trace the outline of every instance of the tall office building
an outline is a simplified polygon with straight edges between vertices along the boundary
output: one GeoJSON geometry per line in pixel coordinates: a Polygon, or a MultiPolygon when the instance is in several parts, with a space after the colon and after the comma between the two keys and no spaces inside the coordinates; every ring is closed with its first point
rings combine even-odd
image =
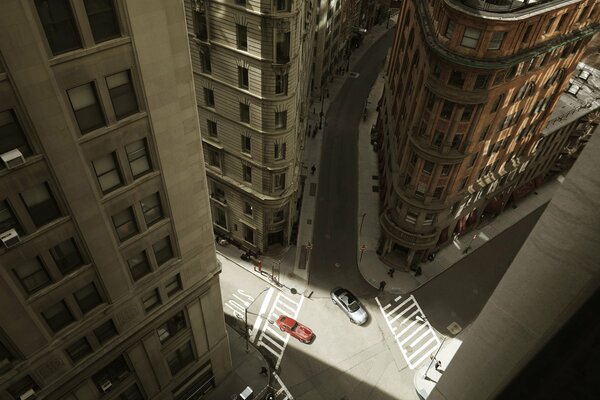
{"type": "Polygon", "coordinates": [[[600,4],[592,0],[571,1],[551,0],[534,1],[432,0],[426,1],[408,0],[403,2],[389,64],[379,123],[382,132],[380,156],[382,209],[380,218],[382,237],[379,250],[390,265],[406,268],[420,261],[435,249],[448,243],[454,236],[463,234],[486,218],[492,218],[511,202],[511,193],[524,184],[529,162],[535,155],[546,121],[574,70],[586,44],[599,28],[598,19],[600,4]]]}
{"type": "Polygon", "coordinates": [[[191,393],[210,391],[232,368],[222,309],[218,267],[215,254],[183,7],[182,2],[155,0],[2,0],[0,18],[0,252],[0,400],[49,399],[54,400],[123,399],[188,399],[191,393]]]}
{"type": "Polygon", "coordinates": [[[185,0],[188,22],[189,38],[213,219],[213,225],[216,233],[247,249],[264,252],[280,248],[294,240],[296,219],[298,212],[298,190],[301,174],[306,174],[306,167],[301,164],[302,149],[308,125],[310,78],[314,24],[313,2],[284,0],[185,0]]]}

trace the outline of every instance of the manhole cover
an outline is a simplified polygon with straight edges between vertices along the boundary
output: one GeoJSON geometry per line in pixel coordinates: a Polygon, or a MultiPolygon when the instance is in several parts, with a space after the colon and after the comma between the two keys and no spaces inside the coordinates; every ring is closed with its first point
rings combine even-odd
{"type": "Polygon", "coordinates": [[[456,335],[461,332],[462,328],[458,323],[454,322],[451,323],[451,324],[447,326],[447,329],[451,334],[456,335]]]}
{"type": "Polygon", "coordinates": [[[290,290],[291,294],[295,295],[296,293],[297,295],[297,290],[295,288],[291,288],[290,290]]]}
{"type": "Polygon", "coordinates": [[[350,72],[349,75],[349,77],[354,79],[358,78],[360,74],[356,72],[350,72]]]}

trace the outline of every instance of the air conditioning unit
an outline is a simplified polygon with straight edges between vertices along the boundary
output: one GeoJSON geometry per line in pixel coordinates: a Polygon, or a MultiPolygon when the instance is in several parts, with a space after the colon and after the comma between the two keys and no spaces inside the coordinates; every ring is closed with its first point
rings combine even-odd
{"type": "Polygon", "coordinates": [[[21,152],[17,148],[7,152],[0,155],[0,157],[8,169],[24,164],[25,160],[21,152]]]}
{"type": "Polygon", "coordinates": [[[20,395],[20,400],[26,400],[30,399],[31,400],[35,398],[35,390],[30,388],[27,391],[20,395]]]}
{"type": "Polygon", "coordinates": [[[105,393],[106,392],[112,387],[112,382],[109,380],[107,380],[103,382],[100,384],[101,391],[105,393]]]}
{"type": "Polygon", "coordinates": [[[0,234],[0,239],[4,245],[8,248],[9,248],[15,245],[20,242],[20,239],[18,234],[15,229],[11,229],[9,230],[4,232],[0,234]]]}

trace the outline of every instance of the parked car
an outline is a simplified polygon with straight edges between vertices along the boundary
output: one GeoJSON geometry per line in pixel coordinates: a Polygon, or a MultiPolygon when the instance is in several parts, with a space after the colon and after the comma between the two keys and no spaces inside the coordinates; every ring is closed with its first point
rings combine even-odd
{"type": "Polygon", "coordinates": [[[298,322],[294,319],[285,315],[281,315],[277,320],[276,323],[282,331],[286,332],[300,341],[307,344],[311,343],[315,336],[312,330],[304,325],[298,322]]]}
{"type": "Polygon", "coordinates": [[[360,325],[364,324],[368,319],[368,315],[365,309],[358,299],[349,290],[339,287],[333,289],[330,293],[332,301],[348,316],[351,322],[360,325]]]}

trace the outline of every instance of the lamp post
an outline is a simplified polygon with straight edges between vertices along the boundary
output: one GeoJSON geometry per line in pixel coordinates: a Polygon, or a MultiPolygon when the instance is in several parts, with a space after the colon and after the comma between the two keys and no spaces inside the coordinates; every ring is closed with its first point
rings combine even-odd
{"type": "Polygon", "coordinates": [[[263,290],[249,303],[247,307],[244,308],[244,314],[245,330],[246,348],[246,352],[250,351],[249,350],[249,336],[250,336],[248,328],[248,308],[259,298],[261,294],[270,289],[269,285],[268,287],[267,287],[263,290]]]}

